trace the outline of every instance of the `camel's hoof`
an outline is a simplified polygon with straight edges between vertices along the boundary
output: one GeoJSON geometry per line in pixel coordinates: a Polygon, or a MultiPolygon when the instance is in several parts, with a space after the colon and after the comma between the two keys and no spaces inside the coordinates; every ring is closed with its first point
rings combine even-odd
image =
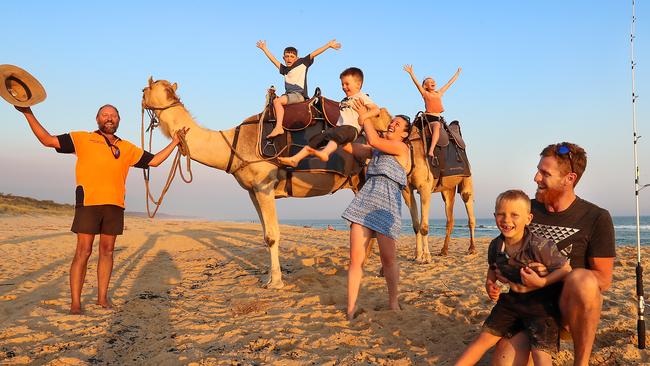
{"type": "Polygon", "coordinates": [[[476,251],[475,246],[470,246],[467,251],[467,255],[471,255],[476,254],[476,251]]]}
{"type": "Polygon", "coordinates": [[[431,263],[432,262],[432,258],[430,254],[426,254],[424,259],[424,263],[427,264],[431,263]]]}
{"type": "Polygon", "coordinates": [[[448,255],[448,251],[443,249],[443,250],[440,251],[438,255],[439,256],[446,256],[448,255]]]}
{"type": "Polygon", "coordinates": [[[262,287],[268,289],[280,289],[284,287],[284,284],[282,280],[280,280],[274,281],[269,278],[270,279],[266,280],[262,287]]]}

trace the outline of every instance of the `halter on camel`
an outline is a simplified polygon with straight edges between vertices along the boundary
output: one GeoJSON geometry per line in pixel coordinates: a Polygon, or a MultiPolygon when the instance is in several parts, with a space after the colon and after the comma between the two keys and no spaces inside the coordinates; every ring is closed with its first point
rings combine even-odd
{"type": "MultiPolygon", "coordinates": [[[[150,181],[149,167],[143,171],[146,190],[147,213],[149,218],[153,218],[162,204],[164,198],[178,170],[182,180],[186,183],[191,183],[193,179],[191,168],[191,161],[189,148],[184,136],[181,136],[180,142],[164,187],[158,199],[155,199],[151,192],[149,181],[150,181]],[[186,178],[181,167],[181,155],[186,156],[186,169],[189,174],[189,179],[186,178]],[[157,205],[152,214],[150,208],[150,202],[157,205]]],[[[234,137],[231,143],[222,131],[218,131],[230,149],[230,155],[227,167],[226,172],[230,174],[234,174],[239,170],[251,164],[273,160],[283,153],[286,147],[270,158],[261,158],[259,142],[256,148],[256,154],[261,159],[250,161],[245,159],[238,153],[237,148],[240,126],[253,123],[259,123],[258,134],[261,134],[262,125],[264,116],[267,111],[270,98],[274,93],[274,89],[270,88],[266,98],[265,108],[260,115],[259,121],[255,122],[243,123],[236,128],[234,137]],[[236,169],[232,170],[231,169],[235,157],[242,162],[236,169]]],[[[142,103],[141,144],[143,150],[145,150],[145,132],[149,132],[149,140],[148,151],[151,151],[153,136],[153,130],[160,125],[155,113],[156,111],[162,113],[166,110],[177,106],[184,107],[184,105],[176,95],[173,95],[173,102],[168,105],[162,106],[147,105],[144,100],[144,95],[142,103]],[[144,116],[145,110],[149,116],[150,121],[145,131],[144,116]]]]}
{"type": "MultiPolygon", "coordinates": [[[[186,183],[191,183],[193,179],[190,163],[190,151],[184,136],[181,134],[177,152],[172,163],[169,174],[164,187],[158,199],[155,199],[151,193],[149,182],[149,167],[143,170],[143,174],[146,188],[146,204],[148,217],[153,219],[162,203],[163,199],[169,188],[175,176],[177,169],[182,179],[186,183]],[[186,168],[189,174],[189,179],[186,179],[181,168],[181,154],[186,157],[186,168]],[[150,205],[150,201],[157,206],[151,214],[150,205]]],[[[151,151],[153,134],[153,130],[160,125],[154,111],[160,111],[160,113],[170,108],[178,106],[184,106],[176,96],[174,102],[166,106],[154,106],[146,105],[143,96],[141,119],[141,147],[145,151],[144,134],[149,131],[149,146],[147,151],[151,151]],[[144,127],[144,115],[145,109],[150,118],[150,121],[146,131],[144,127]]]]}

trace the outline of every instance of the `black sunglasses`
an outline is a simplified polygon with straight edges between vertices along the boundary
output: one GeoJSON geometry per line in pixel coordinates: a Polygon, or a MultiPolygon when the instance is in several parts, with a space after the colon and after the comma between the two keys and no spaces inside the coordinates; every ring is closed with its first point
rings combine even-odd
{"type": "Polygon", "coordinates": [[[569,160],[571,169],[571,173],[575,172],[573,163],[572,158],[572,154],[570,148],[566,145],[562,144],[562,145],[557,146],[556,151],[557,154],[561,156],[567,156],[569,160]]]}
{"type": "Polygon", "coordinates": [[[109,145],[109,146],[113,155],[115,159],[118,159],[120,156],[120,150],[116,145],[110,144],[109,145]]]}
{"type": "MultiPolygon", "coordinates": [[[[120,151],[119,147],[111,143],[107,137],[98,131],[94,131],[97,133],[102,136],[105,140],[111,151],[111,152],[116,160],[117,159],[120,157],[120,151]]],[[[118,141],[121,139],[117,138],[117,142],[118,141]]]]}

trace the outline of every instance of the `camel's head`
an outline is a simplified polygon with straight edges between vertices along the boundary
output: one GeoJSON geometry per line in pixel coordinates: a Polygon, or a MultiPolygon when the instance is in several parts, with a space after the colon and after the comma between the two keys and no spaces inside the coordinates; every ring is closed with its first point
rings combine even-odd
{"type": "Polygon", "coordinates": [[[163,109],[171,105],[180,101],[180,99],[176,94],[177,86],[176,82],[172,84],[165,80],[160,80],[154,81],[151,76],[148,80],[148,86],[143,89],[143,98],[142,103],[144,108],[159,109],[163,109]]]}
{"type": "Polygon", "coordinates": [[[377,131],[386,131],[392,119],[391,115],[389,113],[386,109],[387,108],[380,108],[380,114],[376,117],[374,117],[370,118],[370,120],[377,131]]]}

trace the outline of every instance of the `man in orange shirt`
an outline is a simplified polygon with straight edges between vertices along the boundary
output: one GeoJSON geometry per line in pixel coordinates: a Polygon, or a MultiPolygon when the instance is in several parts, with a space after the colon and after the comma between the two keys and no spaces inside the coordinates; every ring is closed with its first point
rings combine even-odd
{"type": "Polygon", "coordinates": [[[188,130],[184,129],[177,131],[171,143],[155,155],[142,150],[131,143],[120,139],[115,133],[119,126],[120,118],[118,110],[112,105],[107,104],[99,108],[96,117],[98,130],[91,132],[78,131],[56,136],[51,135],[38,121],[29,107],[14,106],[18,111],[22,112],[36,137],[44,146],[55,148],[58,153],[73,153],[77,155],[76,170],[76,197],[75,214],[71,230],[77,234],[77,243],[76,252],[70,268],[71,314],[82,314],[82,308],[80,299],[86,272],[88,259],[91,254],[95,235],[99,234],[98,287],[98,295],[97,304],[105,308],[112,308],[107,293],[113,266],[113,254],[116,237],[122,234],[124,225],[124,203],[126,178],[130,167],[146,168],[150,166],[156,167],[166,160],[188,130]]]}

